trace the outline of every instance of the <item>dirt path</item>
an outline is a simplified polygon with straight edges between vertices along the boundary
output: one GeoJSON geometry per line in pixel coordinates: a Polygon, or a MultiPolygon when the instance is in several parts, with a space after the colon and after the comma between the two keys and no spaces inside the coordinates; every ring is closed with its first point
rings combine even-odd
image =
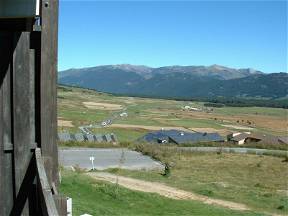
{"type": "MultiPolygon", "coordinates": [[[[171,187],[160,183],[154,182],[150,182],[131,178],[120,176],[118,176],[118,184],[122,186],[130,189],[144,192],[155,193],[169,198],[182,200],[183,199],[194,200],[202,202],[206,204],[210,204],[219,206],[235,210],[240,210],[242,211],[251,210],[250,208],[243,204],[227,201],[217,199],[213,199],[206,196],[199,195],[189,192],[171,187]]],[[[117,176],[109,173],[99,172],[94,173],[88,173],[86,174],[98,180],[108,181],[115,184],[117,180],[117,176]]]]}

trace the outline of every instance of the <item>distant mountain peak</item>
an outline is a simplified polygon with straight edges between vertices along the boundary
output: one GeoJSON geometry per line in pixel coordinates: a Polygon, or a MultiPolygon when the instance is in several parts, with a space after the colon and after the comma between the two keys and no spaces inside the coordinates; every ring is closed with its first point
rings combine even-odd
{"type": "Polygon", "coordinates": [[[216,70],[228,70],[226,69],[230,70],[233,68],[228,68],[228,67],[216,64],[214,64],[210,66],[207,68],[212,68],[216,70]]]}
{"type": "Polygon", "coordinates": [[[152,68],[149,67],[144,65],[140,65],[124,64],[118,64],[116,65],[112,65],[111,64],[112,68],[116,69],[120,69],[126,71],[134,72],[139,74],[144,73],[150,73],[152,72],[152,68]]]}

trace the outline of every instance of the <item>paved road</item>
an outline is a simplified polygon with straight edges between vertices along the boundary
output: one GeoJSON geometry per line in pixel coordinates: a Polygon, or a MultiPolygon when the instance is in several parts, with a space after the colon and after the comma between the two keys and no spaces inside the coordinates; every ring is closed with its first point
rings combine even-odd
{"type": "Polygon", "coordinates": [[[94,162],[95,168],[99,170],[103,170],[109,168],[115,168],[121,166],[121,168],[138,170],[141,169],[163,169],[163,166],[159,162],[155,161],[149,157],[145,156],[140,153],[126,149],[112,148],[64,148],[59,150],[59,163],[65,167],[74,166],[78,165],[80,168],[87,169],[92,169],[92,165],[89,159],[92,155],[95,159],[94,162]],[[122,158],[122,151],[124,156],[122,158]]]}

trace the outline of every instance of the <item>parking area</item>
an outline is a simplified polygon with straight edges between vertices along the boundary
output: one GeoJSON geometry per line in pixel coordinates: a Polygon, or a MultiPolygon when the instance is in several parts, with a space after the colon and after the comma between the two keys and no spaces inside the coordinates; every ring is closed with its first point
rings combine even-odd
{"type": "Polygon", "coordinates": [[[91,170],[92,168],[92,164],[91,157],[93,157],[94,168],[98,170],[102,170],[110,168],[120,168],[134,170],[147,169],[145,170],[158,169],[163,169],[163,165],[160,163],[152,159],[148,156],[145,156],[138,152],[123,148],[59,148],[59,161],[60,165],[65,167],[78,166],[79,168],[91,170]]]}

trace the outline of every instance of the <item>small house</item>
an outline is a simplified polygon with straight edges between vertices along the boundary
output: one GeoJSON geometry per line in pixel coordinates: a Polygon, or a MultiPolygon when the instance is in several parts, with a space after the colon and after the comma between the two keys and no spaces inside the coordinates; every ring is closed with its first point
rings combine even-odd
{"type": "Polygon", "coordinates": [[[243,133],[236,133],[228,135],[228,141],[231,141],[239,145],[242,145],[246,143],[259,142],[269,144],[274,144],[285,143],[285,138],[281,137],[273,136],[275,135],[257,133],[245,132],[243,133]]]}

